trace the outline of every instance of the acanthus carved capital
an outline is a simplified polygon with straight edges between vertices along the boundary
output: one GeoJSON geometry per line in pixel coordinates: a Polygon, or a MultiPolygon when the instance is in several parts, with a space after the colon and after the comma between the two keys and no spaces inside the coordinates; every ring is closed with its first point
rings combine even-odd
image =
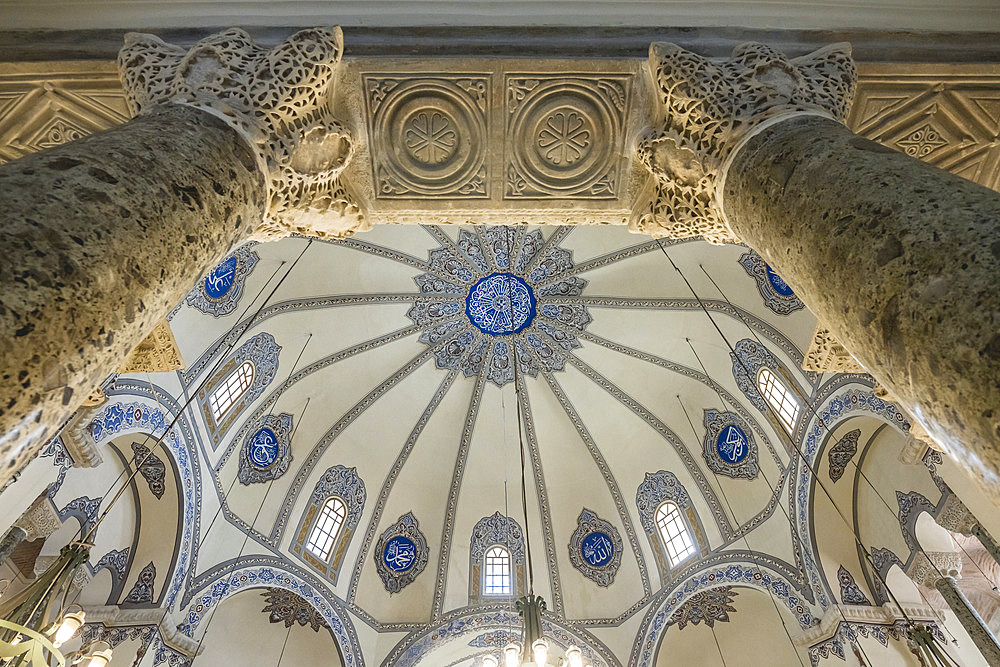
{"type": "Polygon", "coordinates": [[[909,578],[915,583],[926,587],[930,589],[934,589],[938,580],[944,577],[960,578],[963,563],[961,554],[954,552],[920,551],[914,557],[906,572],[909,578]]]}
{"type": "Polygon", "coordinates": [[[650,48],[649,65],[659,106],[660,126],[647,132],[637,143],[637,157],[654,176],[651,197],[640,204],[630,226],[635,232],[678,238],[701,236],[714,244],[738,241],[727,223],[715,194],[725,176],[726,161],[743,141],[770,122],[795,114],[815,114],[845,121],[857,83],[857,74],[848,44],[834,44],[792,60],[765,44],[749,43],[737,46],[728,60],[707,59],[671,43],[655,43],[650,48]]]}
{"type": "Polygon", "coordinates": [[[14,524],[26,532],[25,541],[32,541],[39,538],[46,538],[58,530],[62,523],[48,496],[42,495],[35,500],[14,524]]]}
{"type": "Polygon", "coordinates": [[[151,34],[129,33],[117,59],[129,107],[137,115],[166,104],[183,104],[201,108],[225,120],[247,139],[269,181],[269,201],[265,219],[254,235],[263,241],[297,233],[324,238],[344,238],[363,228],[364,222],[358,207],[338,178],[356,148],[348,129],[331,114],[337,72],[343,51],[341,28],[311,28],[297,33],[270,50],[254,42],[248,33],[235,28],[207,37],[188,50],[165,42],[151,34]]]}

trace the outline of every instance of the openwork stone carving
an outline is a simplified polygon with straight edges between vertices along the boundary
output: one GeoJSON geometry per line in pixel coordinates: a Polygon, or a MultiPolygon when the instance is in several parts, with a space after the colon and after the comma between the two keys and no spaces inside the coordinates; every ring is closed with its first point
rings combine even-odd
{"type": "Polygon", "coordinates": [[[259,256],[252,248],[252,244],[245,244],[232,253],[211,271],[186,297],[185,303],[217,318],[230,313],[236,309],[243,291],[246,280],[259,260],[259,256]]]}
{"type": "Polygon", "coordinates": [[[701,236],[713,244],[738,241],[726,221],[716,199],[716,190],[725,174],[725,162],[739,144],[765,123],[790,114],[810,113],[845,120],[858,78],[848,44],[833,44],[801,58],[790,59],[764,44],[750,43],[737,46],[728,60],[710,60],[670,43],[654,43],[650,49],[649,64],[663,115],[663,126],[640,139],[636,156],[654,176],[653,196],[635,212],[630,228],[653,236],[678,238],[701,236]]]}
{"type": "Polygon", "coordinates": [[[429,549],[425,538],[419,529],[417,520],[412,513],[406,513],[382,533],[373,554],[377,571],[386,589],[390,594],[399,592],[414,580],[425,568],[429,559],[429,549]]]}
{"type": "Polygon", "coordinates": [[[733,602],[738,593],[733,586],[722,586],[712,589],[696,593],[675,612],[666,623],[665,628],[676,624],[679,630],[683,630],[688,624],[697,625],[702,622],[711,629],[716,622],[730,622],[729,614],[736,611],[733,602]]]}
{"type": "Polygon", "coordinates": [[[444,197],[458,199],[483,199],[489,196],[489,178],[486,162],[489,108],[489,75],[463,74],[432,76],[393,75],[363,75],[376,197],[384,199],[407,199],[431,197],[444,197]]]}
{"type": "Polygon", "coordinates": [[[189,50],[166,43],[150,34],[129,33],[117,59],[130,111],[139,115],[163,104],[178,103],[198,107],[225,119],[247,139],[269,181],[269,204],[263,225],[254,232],[259,239],[274,239],[296,232],[323,238],[344,238],[363,226],[357,205],[350,202],[337,178],[354,153],[354,145],[348,130],[330,114],[338,66],[344,49],[340,28],[316,28],[300,31],[272,49],[261,47],[243,30],[231,29],[205,38],[189,50]]]}
{"type": "Polygon", "coordinates": [[[132,350],[127,358],[118,369],[118,373],[143,373],[166,372],[181,369],[185,366],[168,321],[164,320],[157,324],[147,337],[132,350]]]}
{"type": "Polygon", "coordinates": [[[778,314],[786,315],[804,308],[804,303],[796,296],[791,288],[763,259],[759,254],[751,250],[740,257],[739,262],[755,281],[766,307],[778,314]]]}
{"type": "Polygon", "coordinates": [[[506,83],[505,199],[562,198],[616,199],[622,188],[622,154],[623,128],[630,101],[630,77],[626,75],[559,76],[536,74],[513,74],[506,77],[506,83]]]}
{"type": "Polygon", "coordinates": [[[720,412],[706,408],[704,416],[704,424],[706,428],[706,434],[703,444],[703,456],[709,467],[713,472],[735,478],[755,479],[759,471],[757,446],[751,430],[738,414],[731,412],[720,412]]]}
{"type": "Polygon", "coordinates": [[[854,373],[865,373],[865,370],[843,346],[833,336],[830,331],[818,323],[811,342],[802,364],[803,370],[819,372],[854,373]]]}
{"type": "Polygon", "coordinates": [[[571,564],[586,577],[603,587],[611,586],[620,566],[623,543],[618,531],[611,523],[600,518],[593,512],[584,508],[578,518],[578,524],[569,542],[569,553],[571,564]]]}
{"type": "Polygon", "coordinates": [[[293,420],[291,414],[283,413],[279,415],[267,415],[250,429],[245,439],[240,452],[238,478],[243,485],[266,482],[278,478],[286,472],[292,459],[290,446],[293,420]]]}
{"type": "Polygon", "coordinates": [[[836,483],[843,475],[849,462],[850,462],[857,450],[858,440],[861,434],[861,429],[855,429],[845,434],[828,452],[829,468],[829,475],[832,482],[836,483]]]}

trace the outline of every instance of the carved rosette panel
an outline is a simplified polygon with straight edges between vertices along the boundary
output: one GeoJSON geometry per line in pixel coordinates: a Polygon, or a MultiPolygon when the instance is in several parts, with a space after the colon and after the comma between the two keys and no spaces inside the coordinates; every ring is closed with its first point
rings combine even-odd
{"type": "Polygon", "coordinates": [[[703,456],[710,469],[715,473],[734,478],[754,479],[759,472],[758,451],[751,430],[739,416],[732,412],[719,412],[715,410],[707,409],[704,415],[704,422],[706,433],[703,445],[703,456]]]}
{"type": "Polygon", "coordinates": [[[508,74],[505,81],[506,119],[504,199],[566,198],[581,199],[617,199],[621,193],[623,177],[623,129],[630,102],[630,76],[603,74],[570,77],[534,74],[508,74]]]}
{"type": "Polygon", "coordinates": [[[425,537],[419,529],[418,522],[411,512],[401,517],[392,525],[383,532],[376,546],[373,555],[378,573],[387,591],[391,594],[400,592],[403,588],[413,582],[418,575],[425,569],[429,559],[429,550],[425,537]]]}
{"type": "Polygon", "coordinates": [[[611,585],[620,566],[623,543],[618,531],[611,523],[600,518],[593,512],[585,508],[578,517],[577,527],[569,541],[569,555],[572,565],[586,577],[604,588],[611,585]]]}
{"type": "Polygon", "coordinates": [[[382,75],[365,74],[363,78],[371,155],[376,197],[382,199],[414,199],[425,198],[484,199],[489,197],[489,179],[486,159],[488,134],[490,76],[481,74],[459,74],[446,76],[382,75]]]}
{"type": "Polygon", "coordinates": [[[750,276],[755,280],[759,291],[764,300],[765,306],[774,312],[781,315],[788,315],[805,307],[803,302],[798,298],[787,284],[763,259],[759,254],[751,250],[740,257],[739,262],[750,276]]]}
{"type": "Polygon", "coordinates": [[[292,459],[290,445],[293,420],[291,414],[283,413],[279,415],[267,415],[248,431],[240,451],[238,477],[241,483],[245,485],[270,481],[278,478],[286,472],[292,459]]]}

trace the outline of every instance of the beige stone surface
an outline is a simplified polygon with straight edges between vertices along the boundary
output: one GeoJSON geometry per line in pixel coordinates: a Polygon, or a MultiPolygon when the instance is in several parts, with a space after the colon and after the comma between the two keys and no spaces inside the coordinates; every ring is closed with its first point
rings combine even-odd
{"type": "MultiPolygon", "coordinates": [[[[149,373],[164,372],[183,369],[184,363],[167,319],[157,324],[147,337],[130,352],[128,356],[118,369],[118,373],[149,373]]],[[[89,395],[87,401],[91,401],[89,395]]]]}

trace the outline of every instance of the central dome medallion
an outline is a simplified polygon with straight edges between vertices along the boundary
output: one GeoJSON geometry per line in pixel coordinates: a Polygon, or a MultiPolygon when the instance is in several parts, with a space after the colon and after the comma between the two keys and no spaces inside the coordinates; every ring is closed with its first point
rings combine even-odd
{"type": "Polygon", "coordinates": [[[536,313],[536,300],[531,287],[521,278],[510,273],[503,272],[491,274],[481,279],[471,288],[466,300],[466,312],[472,324],[485,333],[495,336],[517,334],[532,323],[536,313]]]}
{"type": "Polygon", "coordinates": [[[587,281],[579,277],[570,251],[560,246],[570,231],[559,227],[544,237],[541,230],[507,226],[461,229],[456,238],[435,227],[424,228],[441,243],[430,251],[425,272],[415,277],[421,292],[407,314],[422,330],[418,340],[432,348],[436,364],[441,369],[460,369],[466,377],[480,376],[500,387],[513,380],[515,366],[526,376],[562,371],[572,350],[581,346],[578,336],[584,332],[592,319],[581,296],[587,281]]]}

